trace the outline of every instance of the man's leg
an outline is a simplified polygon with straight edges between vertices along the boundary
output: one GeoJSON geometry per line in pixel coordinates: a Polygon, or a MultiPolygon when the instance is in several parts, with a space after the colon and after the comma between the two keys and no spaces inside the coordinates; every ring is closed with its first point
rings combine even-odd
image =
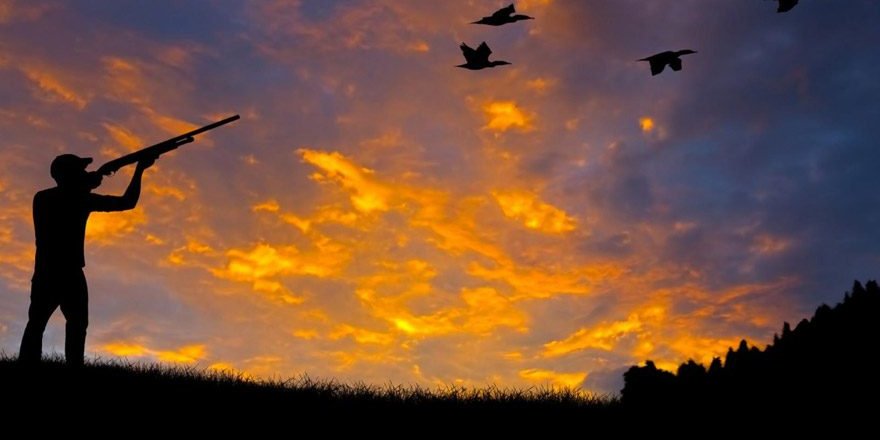
{"type": "Polygon", "coordinates": [[[81,269],[70,276],[66,290],[61,296],[61,310],[66,319],[65,356],[67,365],[76,366],[82,365],[84,360],[84,350],[86,334],[88,323],[88,295],[86,279],[81,269]]]}
{"type": "Polygon", "coordinates": [[[56,286],[36,277],[32,281],[31,300],[28,312],[28,320],[21,343],[19,355],[19,362],[35,363],[40,361],[41,355],[43,333],[51,315],[58,306],[57,293],[51,290],[56,286]]]}

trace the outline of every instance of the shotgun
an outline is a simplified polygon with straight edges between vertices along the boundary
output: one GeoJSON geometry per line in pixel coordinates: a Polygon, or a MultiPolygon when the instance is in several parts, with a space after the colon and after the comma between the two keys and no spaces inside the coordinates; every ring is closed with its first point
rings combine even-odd
{"type": "Polygon", "coordinates": [[[194,136],[240,119],[240,115],[235,115],[224,119],[194,130],[159,143],[131,153],[110,161],[102,165],[95,173],[101,176],[108,176],[114,173],[123,167],[148,158],[156,158],[163,154],[176,149],[181,146],[194,141],[194,136]]]}

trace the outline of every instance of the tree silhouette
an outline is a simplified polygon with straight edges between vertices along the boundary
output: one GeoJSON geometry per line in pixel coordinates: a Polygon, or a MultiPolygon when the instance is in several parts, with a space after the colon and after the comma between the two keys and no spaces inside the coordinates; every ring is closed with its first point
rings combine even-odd
{"type": "Polygon", "coordinates": [[[863,285],[856,280],[851,291],[845,294],[843,302],[833,307],[822,304],[810,320],[802,319],[793,330],[788,322],[784,323],[781,334],[774,335],[773,342],[762,350],[742,340],[736,350],[730,348],[723,360],[714,357],[708,369],[691,360],[681,365],[676,374],[657,369],[653,361],[647,361],[645,367],[633,366],[624,375],[625,385],[621,395],[626,406],[648,410],[668,410],[670,404],[679,409],[696,409],[707,411],[724,407],[765,408],[784,406],[788,408],[805,408],[818,405],[854,405],[864,397],[873,398],[880,389],[878,375],[874,368],[873,355],[880,334],[876,321],[880,316],[880,288],[875,280],[863,285]]]}

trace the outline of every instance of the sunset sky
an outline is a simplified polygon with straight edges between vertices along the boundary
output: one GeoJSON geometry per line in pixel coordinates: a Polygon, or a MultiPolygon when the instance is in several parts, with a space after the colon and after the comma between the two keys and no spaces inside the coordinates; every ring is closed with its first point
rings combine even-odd
{"type": "MultiPolygon", "coordinates": [[[[618,391],[625,368],[650,358],[666,369],[690,358],[707,362],[744,338],[763,346],[783,324],[809,316],[821,302],[838,302],[854,279],[880,278],[880,58],[880,2],[804,0],[789,13],[776,14],[774,2],[755,0],[533,0],[516,2],[518,10],[537,19],[494,28],[469,24],[509,2],[493,0],[449,1],[399,0],[97,1],[0,0],[0,350],[15,355],[25,323],[34,251],[31,203],[34,192],[54,185],[47,167],[63,151],[94,157],[97,164],[238,112],[243,117],[162,158],[146,174],[139,208],[125,213],[92,215],[87,232],[86,269],[90,291],[90,324],[86,355],[239,370],[260,378],[300,375],[349,381],[435,385],[578,386],[594,391],[618,391]],[[461,41],[475,47],[483,40],[509,65],[480,71],[462,70],[461,41]],[[651,77],[647,63],[634,61],[663,50],[696,49],[683,59],[684,70],[651,77]]],[[[46,334],[44,351],[62,351],[63,316],[57,311],[46,334]]],[[[96,191],[121,195],[132,171],[125,168],[96,191]]]]}

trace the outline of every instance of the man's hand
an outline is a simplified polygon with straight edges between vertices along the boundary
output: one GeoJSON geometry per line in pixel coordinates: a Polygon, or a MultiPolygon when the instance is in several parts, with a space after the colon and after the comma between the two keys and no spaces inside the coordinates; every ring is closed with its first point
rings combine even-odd
{"type": "Polygon", "coordinates": [[[86,175],[85,180],[87,187],[91,190],[98,188],[101,185],[103,177],[102,175],[96,172],[87,172],[86,175]]]}
{"type": "Polygon", "coordinates": [[[137,169],[141,171],[145,170],[151,166],[155,163],[156,157],[151,157],[140,160],[137,164],[137,169]]]}
{"type": "Polygon", "coordinates": [[[137,162],[137,166],[127,189],[121,198],[121,202],[118,210],[127,210],[135,208],[136,205],[140,196],[141,186],[141,182],[144,170],[148,168],[154,164],[156,157],[146,157],[137,162]]]}

